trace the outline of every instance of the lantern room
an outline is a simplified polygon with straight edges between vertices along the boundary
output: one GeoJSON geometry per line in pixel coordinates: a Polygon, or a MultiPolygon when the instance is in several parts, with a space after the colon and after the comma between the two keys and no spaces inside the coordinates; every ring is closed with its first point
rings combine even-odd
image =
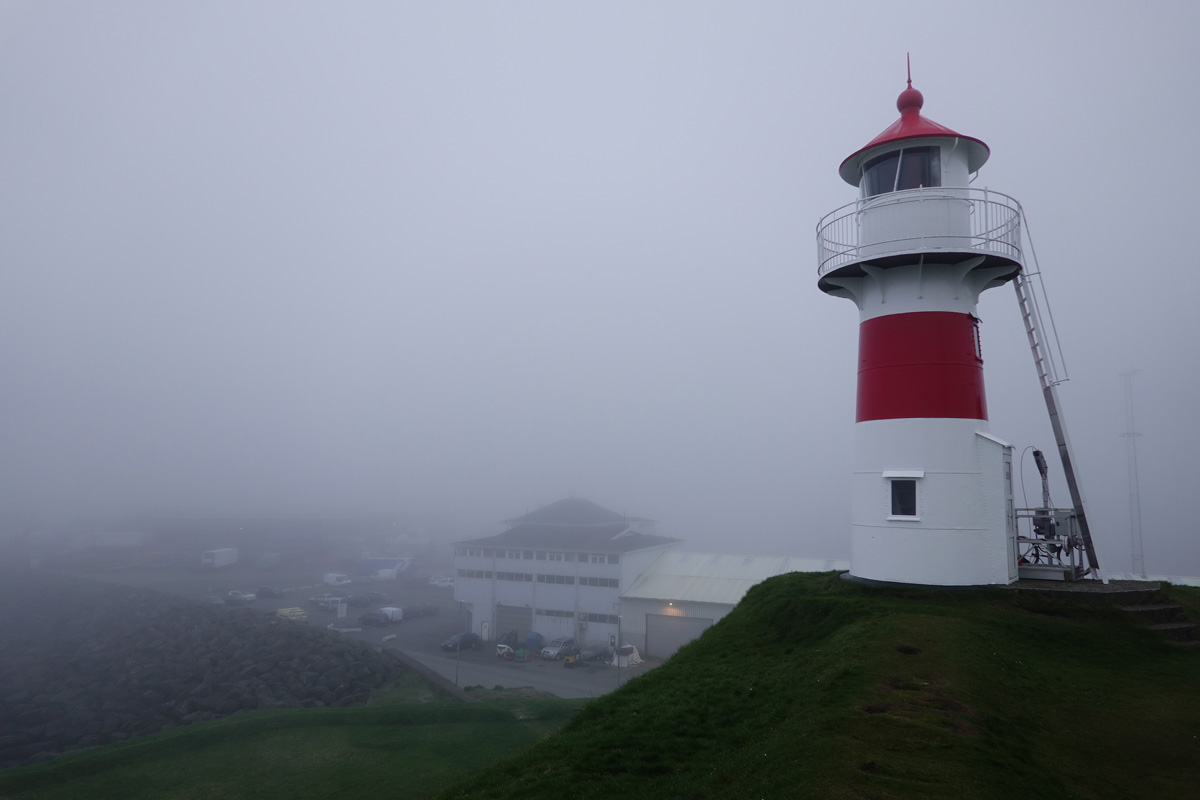
{"type": "Polygon", "coordinates": [[[980,258],[970,269],[987,271],[981,290],[1011,280],[1020,269],[1020,209],[1015,200],[999,193],[970,188],[971,176],[987,162],[990,152],[984,141],[961,134],[920,114],[925,100],[910,82],[897,100],[900,118],[840,164],[839,173],[843,180],[859,189],[859,199],[826,215],[818,224],[818,285],[824,292],[849,297],[843,278],[864,277],[870,267],[884,268],[911,263],[914,254],[927,264],[957,264],[975,256],[980,258]]]}

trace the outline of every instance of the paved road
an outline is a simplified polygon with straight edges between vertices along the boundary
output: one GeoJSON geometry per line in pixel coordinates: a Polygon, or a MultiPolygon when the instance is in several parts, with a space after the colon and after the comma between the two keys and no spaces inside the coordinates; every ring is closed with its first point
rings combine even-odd
{"type": "MultiPolygon", "coordinates": [[[[453,654],[431,654],[405,650],[407,654],[460,686],[481,685],[487,687],[502,686],[507,688],[527,686],[565,698],[590,698],[600,696],[616,689],[618,677],[622,684],[651,668],[649,664],[618,670],[611,665],[600,663],[569,669],[564,668],[561,662],[537,660],[524,663],[511,662],[496,658],[493,653],[464,653],[457,662],[453,654]]],[[[489,644],[486,651],[494,651],[489,644]]]]}

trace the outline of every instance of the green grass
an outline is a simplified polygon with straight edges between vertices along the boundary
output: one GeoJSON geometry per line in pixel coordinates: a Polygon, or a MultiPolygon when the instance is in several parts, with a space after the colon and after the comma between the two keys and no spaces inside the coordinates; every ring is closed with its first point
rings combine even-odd
{"type": "MultiPolygon", "coordinates": [[[[417,680],[399,685],[361,709],[259,712],[69,756],[46,764],[0,773],[0,798],[254,798],[260,800],[374,796],[525,798],[563,797],[732,798],[1193,798],[1200,788],[1200,649],[1182,649],[1143,629],[1116,608],[1023,595],[1003,589],[944,591],[886,589],[848,583],[830,575],[792,575],[772,579],[754,588],[736,610],[666,663],[605,697],[585,703],[469,687],[480,703],[441,703],[417,680]]],[[[1200,620],[1200,590],[1170,587],[1170,596],[1200,620]]]]}
{"type": "Polygon", "coordinates": [[[248,713],[136,741],[73,754],[45,764],[0,773],[0,797],[75,800],[82,798],[233,800],[237,798],[310,798],[388,796],[427,797],[472,771],[518,752],[560,726],[578,702],[543,701],[547,716],[524,721],[498,704],[431,703],[418,705],[389,703],[358,709],[283,710],[248,713]]]}
{"type": "Polygon", "coordinates": [[[1173,646],[1134,626],[1116,609],[1022,596],[1007,590],[921,591],[859,586],[825,576],[788,575],[759,584],[732,614],[667,664],[633,681],[622,691],[590,703],[561,733],[447,791],[444,797],[602,797],[634,792],[646,797],[979,798],[1196,797],[1200,779],[1200,654],[1173,646]]]}

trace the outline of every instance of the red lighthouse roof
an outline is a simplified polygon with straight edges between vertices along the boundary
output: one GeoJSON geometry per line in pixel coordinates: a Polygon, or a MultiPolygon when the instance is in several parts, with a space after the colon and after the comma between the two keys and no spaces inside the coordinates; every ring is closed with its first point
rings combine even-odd
{"type": "Polygon", "coordinates": [[[962,135],[921,115],[924,100],[922,93],[913,87],[910,77],[907,88],[901,92],[897,100],[897,107],[901,115],[899,119],[879,134],[866,145],[845,159],[839,167],[839,173],[844,180],[857,187],[861,178],[860,165],[879,148],[897,142],[910,139],[936,137],[959,139],[967,149],[969,172],[975,172],[985,163],[990,153],[988,146],[979,139],[962,135]]]}

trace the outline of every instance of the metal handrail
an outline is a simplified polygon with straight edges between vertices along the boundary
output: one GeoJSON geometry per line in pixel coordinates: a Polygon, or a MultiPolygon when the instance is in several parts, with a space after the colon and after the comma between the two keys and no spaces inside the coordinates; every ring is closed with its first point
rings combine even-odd
{"type": "Polygon", "coordinates": [[[955,241],[955,249],[998,254],[1018,262],[1022,262],[1022,212],[1019,202],[1005,194],[985,189],[939,187],[906,190],[863,198],[838,208],[822,217],[817,225],[818,275],[822,276],[835,269],[863,259],[930,249],[930,238],[942,245],[947,241],[955,241]],[[905,204],[948,200],[961,201],[969,205],[969,227],[961,233],[939,231],[930,234],[864,242],[861,238],[861,221],[863,214],[905,204]],[[864,245],[870,248],[869,256],[863,252],[864,245]]]}

